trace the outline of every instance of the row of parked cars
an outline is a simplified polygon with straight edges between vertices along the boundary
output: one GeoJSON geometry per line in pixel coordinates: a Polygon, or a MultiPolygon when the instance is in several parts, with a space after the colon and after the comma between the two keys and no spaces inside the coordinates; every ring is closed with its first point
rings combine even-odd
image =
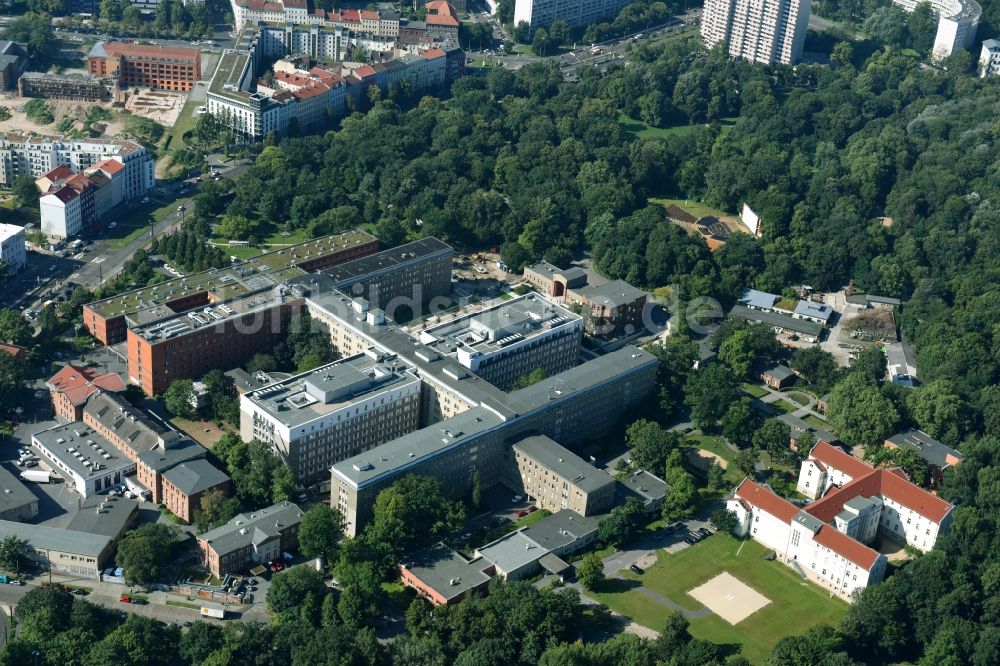
{"type": "Polygon", "coordinates": [[[689,533],[683,540],[686,544],[693,545],[710,536],[712,533],[708,528],[702,527],[697,530],[689,532],[689,533]]]}

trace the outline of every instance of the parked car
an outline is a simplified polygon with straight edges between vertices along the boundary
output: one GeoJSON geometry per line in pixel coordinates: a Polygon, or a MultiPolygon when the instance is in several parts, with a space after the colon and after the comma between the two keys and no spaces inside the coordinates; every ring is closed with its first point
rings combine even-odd
{"type": "Polygon", "coordinates": [[[18,586],[22,586],[24,584],[19,580],[11,580],[7,583],[10,585],[18,586]]]}
{"type": "Polygon", "coordinates": [[[521,501],[523,498],[522,496],[518,494],[519,495],[515,495],[511,498],[511,502],[514,503],[521,501]]]}
{"type": "Polygon", "coordinates": [[[683,541],[689,545],[694,545],[698,541],[689,535],[684,538],[683,541]]]}
{"type": "Polygon", "coordinates": [[[87,591],[81,588],[77,588],[72,590],[72,594],[80,596],[85,596],[89,593],[87,591]]]}
{"type": "Polygon", "coordinates": [[[640,575],[644,573],[644,570],[637,565],[633,563],[633,564],[629,565],[629,568],[632,572],[640,575]]]}
{"type": "Polygon", "coordinates": [[[702,535],[703,538],[708,538],[706,537],[711,536],[712,532],[703,526],[702,528],[698,529],[697,532],[702,535]]]}

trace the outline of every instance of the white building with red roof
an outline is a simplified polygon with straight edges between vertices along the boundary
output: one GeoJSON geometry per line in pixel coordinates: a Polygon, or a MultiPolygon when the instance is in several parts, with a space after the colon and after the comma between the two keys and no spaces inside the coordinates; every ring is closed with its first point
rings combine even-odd
{"type": "Polygon", "coordinates": [[[800,470],[799,488],[820,499],[800,508],[775,494],[771,489],[747,479],[737,489],[726,505],[738,518],[737,535],[750,537],[773,549],[778,558],[806,577],[850,600],[854,591],[883,580],[887,559],[869,546],[879,536],[891,538],[924,551],[932,548],[938,536],[950,524],[954,506],[910,482],[901,470],[876,469],[822,441],[812,451],[800,470]]]}

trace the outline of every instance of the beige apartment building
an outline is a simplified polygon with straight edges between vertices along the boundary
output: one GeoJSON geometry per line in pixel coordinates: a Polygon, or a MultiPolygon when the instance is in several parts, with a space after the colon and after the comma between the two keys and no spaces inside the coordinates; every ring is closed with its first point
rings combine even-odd
{"type": "Polygon", "coordinates": [[[329,364],[241,396],[241,437],[246,441],[256,440],[269,444],[285,459],[299,480],[308,483],[327,476],[332,464],[417,429],[419,423],[421,392],[420,381],[404,362],[370,348],[364,353],[329,364]]]}
{"type": "Polygon", "coordinates": [[[609,510],[613,502],[615,493],[615,480],[604,471],[595,467],[546,436],[529,436],[512,445],[513,456],[525,494],[534,501],[537,507],[554,513],[569,508],[584,517],[609,510]]]}
{"type": "Polygon", "coordinates": [[[575,366],[579,362],[584,323],[580,316],[535,294],[528,294],[423,330],[419,337],[420,342],[440,353],[455,358],[460,365],[504,391],[509,390],[522,378],[539,369],[548,377],[575,366]]]}
{"type": "Polygon", "coordinates": [[[372,507],[378,492],[405,474],[414,473],[432,476],[441,480],[447,493],[459,498],[468,492],[477,473],[484,488],[511,479],[515,465],[512,444],[528,435],[539,433],[574,446],[604,435],[622,415],[635,408],[654,391],[658,361],[655,357],[634,347],[627,346],[521,390],[506,394],[483,394],[479,404],[454,416],[391,441],[370,451],[335,464],[332,469],[331,504],[341,510],[347,522],[346,535],[355,536],[370,519],[372,507]]]}

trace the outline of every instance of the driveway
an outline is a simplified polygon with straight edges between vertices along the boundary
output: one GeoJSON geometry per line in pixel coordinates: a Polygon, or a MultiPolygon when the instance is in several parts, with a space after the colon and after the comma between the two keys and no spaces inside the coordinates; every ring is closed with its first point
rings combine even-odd
{"type": "Polygon", "coordinates": [[[679,521],[683,528],[672,532],[662,529],[651,535],[645,537],[627,549],[618,551],[603,559],[606,577],[619,577],[619,572],[633,564],[641,566],[645,563],[650,564],[656,562],[656,550],[661,549],[673,554],[689,547],[682,539],[689,533],[704,527],[713,531],[709,518],[714,511],[723,506],[722,501],[714,501],[705,505],[695,516],[679,521]]]}

